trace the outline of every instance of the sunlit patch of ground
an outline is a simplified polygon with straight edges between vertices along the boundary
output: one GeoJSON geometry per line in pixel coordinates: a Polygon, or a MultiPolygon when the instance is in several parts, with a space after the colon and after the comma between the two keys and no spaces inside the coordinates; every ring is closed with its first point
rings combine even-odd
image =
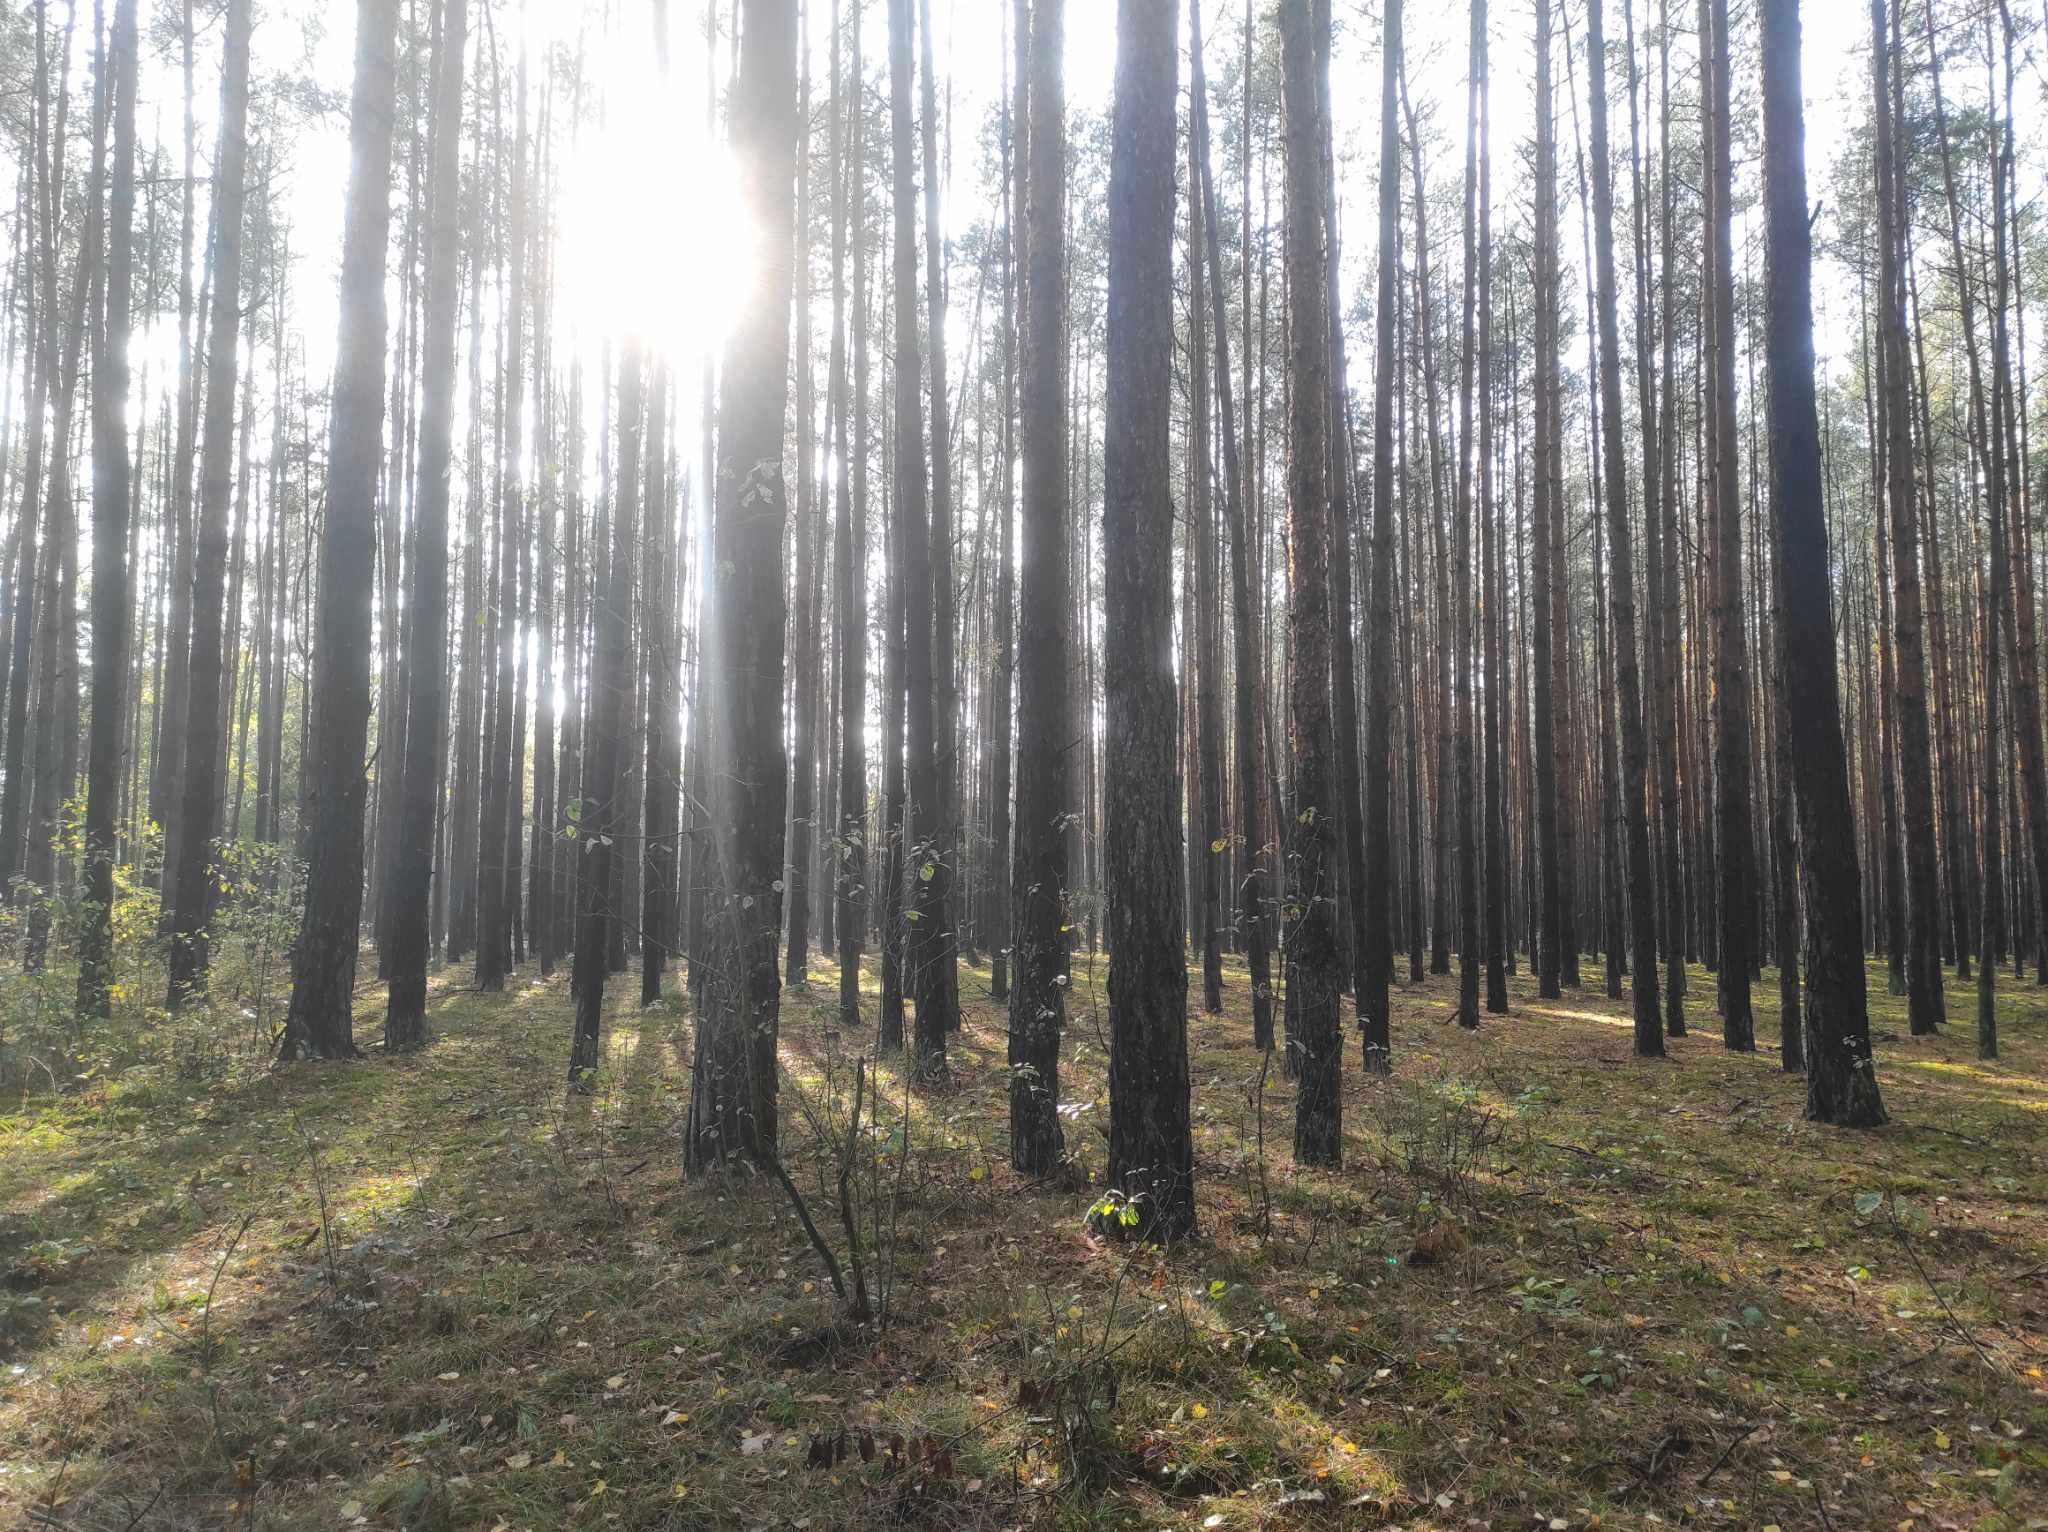
{"type": "MultiPolygon", "coordinates": [[[[603,1066],[589,1095],[566,1093],[567,979],[484,997],[443,983],[424,1056],[378,1057],[382,989],[365,983],[358,1017],[364,1062],[269,1072],[251,1040],[210,1046],[158,1018],[85,1080],[0,1104],[0,1517],[52,1527],[1254,1526],[2027,1528],[2048,1512],[2047,1011],[2037,988],[2005,981],[2001,1061],[1979,1063],[1960,986],[1943,1036],[1916,1040],[1872,969],[1879,1067],[1894,1126],[1859,1136],[1809,1126],[1774,1050],[1724,1052],[1708,973],[1692,974],[1692,1030],[1662,1063],[1630,1058],[1626,1006],[1589,987],[1546,1003],[1518,976],[1512,1013],[1467,1034],[1450,1025],[1451,977],[1398,992],[1393,1079],[1364,1077],[1349,1036],[1343,1172],[1299,1171],[1290,1158],[1293,1087],[1251,1047],[1244,971],[1232,963],[1224,1014],[1191,1016],[1201,1238],[1165,1257],[1087,1232],[1107,1143],[1105,959],[1077,958],[1061,1087],[1076,1176],[1032,1187],[1009,1171],[1004,1018],[985,967],[965,969],[949,1089],[910,1091],[897,1059],[872,1065],[875,975],[864,975],[864,1026],[842,1027],[830,962],[784,1000],[782,1120],[787,1169],[844,1262],[838,1183],[857,1068],[867,1092],[848,1181],[864,1244],[869,1292],[889,1291],[890,1325],[838,1330],[826,1274],[773,1178],[741,1167],[686,1185],[678,1170],[692,1023],[679,1003],[639,1012],[637,976],[614,981],[603,1066]]],[[[1776,1042],[1774,975],[1756,989],[1758,1038],[1776,1042]]]]}

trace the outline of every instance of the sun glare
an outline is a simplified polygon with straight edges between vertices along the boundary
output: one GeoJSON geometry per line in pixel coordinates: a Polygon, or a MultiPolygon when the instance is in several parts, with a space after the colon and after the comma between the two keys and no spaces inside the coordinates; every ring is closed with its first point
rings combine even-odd
{"type": "MultiPolygon", "coordinates": [[[[701,71],[680,54],[664,77],[649,38],[637,28],[617,29],[592,52],[592,82],[603,98],[595,120],[584,124],[564,166],[560,215],[562,319],[585,347],[632,339],[679,367],[716,350],[751,278],[745,257],[744,213],[725,146],[707,131],[701,71]]],[[[685,31],[673,41],[702,46],[685,31]]]]}

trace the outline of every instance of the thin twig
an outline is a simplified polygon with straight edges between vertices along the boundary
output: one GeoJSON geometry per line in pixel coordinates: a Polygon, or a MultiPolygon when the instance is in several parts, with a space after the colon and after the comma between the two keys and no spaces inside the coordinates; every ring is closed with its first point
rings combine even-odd
{"type": "Polygon", "coordinates": [[[1971,1346],[1989,1370],[2002,1376],[2004,1372],[1991,1357],[1972,1332],[1963,1324],[1946,1298],[1941,1293],[1913,1248],[1907,1234],[1896,1215],[1895,1196],[1887,1192],[1885,1199],[1887,1216],[1896,1237],[1954,1328],[1971,1346]]]}
{"type": "Polygon", "coordinates": [[[1727,1461],[1737,1447],[1761,1427],[1762,1421],[1751,1423],[1732,1439],[1698,1482],[1701,1489],[1727,1461]]]}

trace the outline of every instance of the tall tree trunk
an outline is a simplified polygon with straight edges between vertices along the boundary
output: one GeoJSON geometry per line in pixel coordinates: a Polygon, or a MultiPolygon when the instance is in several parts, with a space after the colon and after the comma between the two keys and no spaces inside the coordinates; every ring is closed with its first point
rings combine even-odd
{"type": "MultiPolygon", "coordinates": [[[[835,170],[833,392],[838,401],[835,446],[837,472],[834,550],[841,650],[838,659],[839,709],[841,717],[836,888],[841,1023],[849,1028],[860,1024],[860,974],[869,870],[873,863],[867,799],[868,593],[866,575],[866,305],[865,238],[866,168],[858,131],[864,121],[860,39],[861,0],[853,0],[851,67],[846,112],[834,116],[835,170]],[[849,217],[852,224],[855,301],[854,306],[855,398],[847,398],[844,257],[849,217]],[[849,436],[849,413],[856,426],[849,436]]],[[[835,20],[834,72],[837,91],[838,28],[835,20]]]]}
{"type": "Polygon", "coordinates": [[[174,910],[168,997],[173,1010],[205,983],[209,949],[207,928],[212,912],[222,725],[222,610],[228,549],[226,517],[231,490],[247,137],[252,0],[228,0],[211,256],[213,286],[207,351],[209,374],[201,447],[200,486],[195,548],[189,705],[186,722],[183,801],[173,901],[174,910]]]}
{"type": "MultiPolygon", "coordinates": [[[[1065,0],[1033,0],[1029,27],[1024,142],[1026,177],[1020,427],[1023,481],[1018,568],[1017,723],[1019,738],[1054,742],[1070,737],[1070,574],[1065,550],[1069,531],[1066,316],[1066,135],[1063,65],[1065,0]]],[[[1059,1046],[1064,1025],[1068,954],[1065,926],[1071,872],[1065,820],[1073,808],[1070,773],[1060,751],[1042,748],[1018,751],[1012,888],[1014,977],[1009,1008],[1011,1164],[1023,1175],[1048,1176],[1063,1158],[1063,1140],[1057,1111],[1059,1046]]]]}
{"type": "MultiPolygon", "coordinates": [[[[954,494],[945,315],[944,242],[939,220],[941,170],[937,149],[937,102],[931,0],[920,0],[923,189],[926,242],[927,331],[930,354],[931,457],[929,547],[930,653],[936,794],[929,807],[929,847],[918,867],[918,888],[926,893],[933,913],[920,922],[916,936],[926,944],[917,979],[933,997],[934,1024],[942,1034],[960,1027],[956,933],[952,923],[961,847],[961,775],[954,566],[954,494]]],[[[924,1029],[924,987],[919,989],[919,1027],[924,1029]]]]}
{"type": "Polygon", "coordinates": [[[816,590],[821,515],[815,473],[815,415],[812,334],[810,123],[809,5],[801,7],[801,21],[795,270],[797,274],[795,362],[797,483],[793,532],[796,550],[792,623],[791,769],[787,890],[787,952],[784,977],[791,988],[805,989],[811,936],[812,854],[816,810],[820,685],[823,662],[822,610],[816,590]]]}
{"type": "Polygon", "coordinates": [[[1755,1050],[1750,982],[1754,953],[1753,912],[1762,892],[1753,875],[1751,731],[1740,494],[1737,478],[1738,425],[1735,413],[1735,343],[1730,76],[1731,55],[1727,0],[1707,0],[1711,35],[1704,53],[1711,132],[1707,172],[1708,274],[1706,301],[1710,310],[1712,459],[1708,467],[1712,498],[1715,647],[1715,833],[1719,856],[1719,973],[1724,1046],[1737,1052],[1755,1050]]]}
{"type": "Polygon", "coordinates": [[[1451,616],[1456,817],[1456,891],[1460,960],[1455,1016],[1461,1027],[1478,1027],[1480,952],[1478,840],[1472,685],[1473,590],[1472,551],[1474,448],[1472,439],[1476,353],[1478,150],[1479,97],[1484,74],[1485,10],[1482,0],[1471,6],[1462,238],[1463,242],[1457,479],[1451,556],[1454,609],[1451,616]]]}
{"type": "Polygon", "coordinates": [[[777,1035],[780,997],[778,959],[786,783],[780,728],[784,669],[786,491],[781,468],[789,389],[798,46],[794,10],[785,0],[741,0],[742,41],[731,110],[731,146],[756,237],[756,281],[731,330],[722,364],[714,558],[703,566],[712,583],[713,677],[721,689],[714,711],[713,772],[722,789],[717,813],[721,891],[719,954],[707,984],[685,1140],[685,1169],[695,1171],[735,1151],[769,1162],[776,1156],[777,1035]]]}
{"type": "Polygon", "coordinates": [[[116,0],[109,54],[113,101],[113,151],[104,306],[93,376],[93,481],[92,704],[84,846],[84,925],[79,944],[78,1009],[82,1017],[106,1018],[112,1003],[114,877],[130,633],[130,461],[126,425],[134,263],[135,123],[138,63],[136,0],[116,0]]]}
{"type": "Polygon", "coordinates": [[[1532,544],[1534,683],[1535,820],[1539,874],[1539,997],[1560,998],[1564,958],[1564,887],[1557,715],[1559,662],[1553,593],[1565,573],[1553,567],[1553,523],[1564,515],[1556,500],[1554,416],[1557,407],[1555,322],[1556,308],[1556,164],[1551,75],[1552,22],[1548,4],[1538,4],[1536,22],[1537,135],[1535,185],[1534,323],[1535,357],[1535,445],[1532,544]]]}
{"type": "MultiPolygon", "coordinates": [[[[1376,321],[1369,663],[1363,808],[1367,878],[1380,890],[1391,890],[1395,884],[1390,814],[1393,736],[1394,582],[1395,549],[1393,517],[1396,354],[1395,333],[1399,297],[1399,145],[1397,95],[1403,49],[1401,0],[1387,0],[1383,12],[1376,321]]],[[[1363,1067],[1368,1074],[1391,1072],[1390,984],[1392,964],[1387,897],[1373,900],[1367,922],[1368,961],[1365,992],[1361,997],[1363,1067]]]]}
{"type": "Polygon", "coordinates": [[[1656,935],[1646,804],[1647,749],[1640,692],[1632,537],[1622,426],[1620,364],[1613,244],[1613,202],[1607,127],[1606,65],[1602,0],[1588,0],[1588,40],[1601,402],[1606,425],[1602,437],[1611,565],[1610,589],[1615,650],[1616,707],[1621,730],[1622,808],[1631,927],[1631,972],[1636,1054],[1661,1057],[1665,1050],[1657,996],[1656,935]]]}
{"type": "Polygon", "coordinates": [[[433,157],[428,194],[429,223],[422,367],[418,478],[406,606],[407,712],[399,865],[390,894],[393,953],[384,1037],[387,1052],[415,1050],[427,1040],[425,1014],[436,821],[440,805],[442,724],[446,690],[448,525],[461,235],[460,138],[468,0],[444,0],[433,78],[433,157]]]}
{"type": "MultiPolygon", "coordinates": [[[[1199,46],[1194,51],[1192,78],[1194,132],[1200,136],[1198,159],[1210,298],[1214,323],[1218,416],[1223,435],[1223,480],[1225,519],[1230,534],[1233,625],[1235,784],[1237,789],[1238,919],[1250,981],[1255,1045],[1265,1051],[1273,1046],[1272,988],[1265,919],[1265,837],[1261,823],[1260,731],[1262,678],[1257,659],[1252,567],[1254,554],[1245,501],[1246,471],[1240,460],[1238,425],[1233,403],[1218,216],[1209,153],[1207,98],[1199,46]]],[[[1198,32],[1198,0],[1190,0],[1191,37],[1198,32]]]]}
{"type": "Polygon", "coordinates": [[[1901,255],[1905,234],[1896,169],[1885,0],[1871,0],[1879,254],[1880,344],[1883,350],[1885,499],[1890,522],[1894,577],[1893,608],[1897,670],[1898,753],[1906,868],[1906,967],[1909,1025],[1916,1034],[1934,1031],[1945,1015],[1938,932],[1938,867],[1935,842],[1934,799],[1923,652],[1916,499],[1913,486],[1907,357],[1901,255]]]}
{"type": "MultiPolygon", "coordinates": [[[[1202,945],[1203,1011],[1220,1014],[1223,1003],[1223,948],[1227,929],[1223,895],[1224,873],[1229,864],[1223,802],[1222,660],[1220,646],[1219,546],[1211,481],[1209,363],[1211,315],[1207,307],[1211,282],[1220,287],[1220,273],[1209,270],[1207,245],[1213,216],[1204,209],[1204,190],[1208,172],[1200,0],[1189,0],[1190,106],[1188,141],[1189,165],[1190,433],[1194,608],[1187,625],[1192,629],[1196,693],[1193,720],[1197,812],[1188,851],[1198,871],[1192,887],[1198,904],[1196,931],[1202,945]]],[[[1227,330],[1221,322],[1219,302],[1215,344],[1227,347],[1227,330]]],[[[1226,430],[1232,429],[1225,405],[1226,430]]],[[[1227,397],[1227,363],[1223,386],[1227,397]]]]}
{"type": "Polygon", "coordinates": [[[1176,6],[1152,0],[1121,0],[1110,159],[1105,470],[1103,553],[1106,671],[1106,908],[1109,945],[1110,1091],[1109,1182],[1135,1214],[1138,1234],[1169,1241],[1193,1232],[1195,1207],[1186,1021],[1187,984],[1180,780],[1175,765],[1178,700],[1173,665],[1173,507],[1170,415],[1174,345],[1172,298],[1177,73],[1176,6]]]}
{"type": "Polygon", "coordinates": [[[1828,529],[1823,497],[1811,309],[1811,241],[1805,170],[1798,0],[1761,0],[1763,151],[1767,250],[1766,354],[1770,428],[1770,496],[1783,576],[1786,689],[1806,920],[1806,1013],[1808,1028],[1808,1118],[1844,1126],[1873,1127],[1886,1121],[1870,1043],[1861,938],[1862,904],[1835,657],[1828,529]]]}
{"type": "Polygon", "coordinates": [[[312,713],[317,732],[306,744],[308,870],[305,914],[294,952],[294,982],[279,1059],[354,1057],[352,1004],[363,897],[365,758],[369,725],[377,497],[385,407],[386,259],[390,220],[390,171],[395,115],[398,0],[359,0],[351,131],[351,156],[341,280],[341,315],[317,598],[312,713]]]}
{"type": "Polygon", "coordinates": [[[1295,1152],[1299,1164],[1334,1167],[1341,1164],[1341,961],[1336,914],[1341,873],[1334,841],[1342,813],[1335,773],[1331,709],[1329,431],[1330,389],[1323,216],[1325,205],[1315,0],[1282,0],[1281,23],[1287,160],[1290,408],[1289,413],[1289,728],[1293,794],[1286,954],[1294,1052],[1300,1084],[1296,1107],[1295,1152]]]}

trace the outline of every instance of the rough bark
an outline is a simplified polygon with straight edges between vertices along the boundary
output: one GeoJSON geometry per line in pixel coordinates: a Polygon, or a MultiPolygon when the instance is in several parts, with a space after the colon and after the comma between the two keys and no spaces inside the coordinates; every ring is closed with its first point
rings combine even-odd
{"type": "Polygon", "coordinates": [[[1805,170],[1798,0],[1760,0],[1767,273],[1765,334],[1769,412],[1769,488],[1784,583],[1786,687],[1806,922],[1806,1011],[1809,1043],[1807,1117],[1841,1126],[1876,1127],[1886,1120],[1871,1049],[1862,947],[1862,899],[1835,659],[1828,525],[1823,500],[1811,304],[1811,241],[1805,170]]]}

